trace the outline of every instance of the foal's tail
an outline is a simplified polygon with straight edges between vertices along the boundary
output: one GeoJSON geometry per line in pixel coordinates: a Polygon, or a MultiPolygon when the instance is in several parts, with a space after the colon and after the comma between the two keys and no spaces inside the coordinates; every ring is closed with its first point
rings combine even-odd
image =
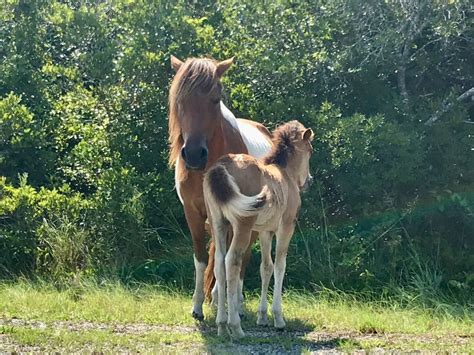
{"type": "Polygon", "coordinates": [[[209,203],[210,208],[212,206],[220,208],[226,218],[237,218],[256,216],[266,204],[270,196],[270,192],[266,184],[257,195],[249,196],[242,194],[233,176],[229,174],[225,167],[221,165],[217,165],[210,170],[206,176],[204,184],[208,194],[213,195],[204,198],[211,198],[215,204],[209,203]]]}

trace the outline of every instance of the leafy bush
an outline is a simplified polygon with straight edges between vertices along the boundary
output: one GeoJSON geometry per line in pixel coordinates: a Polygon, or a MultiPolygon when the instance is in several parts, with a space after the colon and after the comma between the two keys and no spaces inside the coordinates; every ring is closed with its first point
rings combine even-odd
{"type": "MultiPolygon", "coordinates": [[[[240,116],[258,120],[271,127],[294,117],[315,129],[316,139],[312,165],[317,182],[305,196],[299,224],[289,255],[287,284],[304,287],[317,284],[348,289],[382,289],[396,284],[433,290],[437,288],[468,295],[473,286],[474,167],[472,163],[473,111],[469,100],[457,99],[473,85],[473,29],[469,22],[472,5],[466,0],[445,2],[376,2],[354,1],[272,2],[264,5],[249,1],[207,1],[191,4],[165,1],[141,2],[120,0],[113,2],[54,1],[27,2],[12,0],[0,7],[0,213],[0,261],[2,275],[37,274],[67,279],[75,275],[112,275],[188,285],[193,276],[191,244],[181,207],[173,190],[173,173],[167,169],[167,93],[172,74],[168,57],[211,56],[221,59],[236,55],[237,62],[224,78],[228,105],[240,116]],[[435,116],[433,125],[423,124],[435,116]]],[[[258,258],[254,258],[248,274],[250,287],[258,286],[258,258]]]]}

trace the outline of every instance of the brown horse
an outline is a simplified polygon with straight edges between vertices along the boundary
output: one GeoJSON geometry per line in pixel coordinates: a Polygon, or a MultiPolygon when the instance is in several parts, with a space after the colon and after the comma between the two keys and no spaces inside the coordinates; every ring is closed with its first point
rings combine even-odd
{"type": "Polygon", "coordinates": [[[208,260],[208,253],[206,248],[205,223],[207,216],[203,195],[203,174],[218,158],[227,153],[247,153],[258,158],[264,156],[271,148],[271,134],[262,124],[247,120],[237,119],[222,102],[222,89],[221,78],[233,62],[233,58],[219,62],[209,59],[190,58],[184,62],[171,55],[171,64],[176,73],[171,85],[169,95],[169,136],[170,148],[169,165],[175,167],[175,183],[178,196],[184,207],[185,216],[191,233],[193,243],[195,272],[195,288],[193,296],[193,318],[203,319],[202,305],[204,300],[204,274],[208,260]]]}
{"type": "Polygon", "coordinates": [[[273,134],[274,146],[270,154],[266,156],[262,162],[246,154],[230,154],[219,159],[209,170],[204,179],[204,196],[213,236],[215,240],[215,272],[218,291],[218,308],[216,320],[219,335],[223,335],[226,321],[231,336],[238,338],[245,336],[241,327],[238,309],[238,279],[241,269],[242,257],[251,242],[251,231],[258,231],[261,245],[262,258],[260,270],[262,283],[262,289],[257,324],[267,326],[267,292],[270,279],[274,270],[274,295],[272,307],[275,328],[285,328],[281,305],[282,284],[286,266],[286,257],[289,243],[294,231],[296,218],[301,204],[300,190],[306,187],[312,179],[309,170],[309,162],[312,150],[311,143],[314,133],[296,120],[278,127],[273,134]],[[272,234],[276,234],[275,266],[273,271],[271,252],[272,234]],[[227,234],[229,229],[233,229],[233,237],[227,254],[227,234]],[[226,281],[227,287],[228,318],[225,313],[226,281]]]}

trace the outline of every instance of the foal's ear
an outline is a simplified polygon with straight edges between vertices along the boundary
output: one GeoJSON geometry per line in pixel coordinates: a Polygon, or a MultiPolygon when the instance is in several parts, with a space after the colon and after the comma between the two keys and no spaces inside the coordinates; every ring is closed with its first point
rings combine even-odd
{"type": "Polygon", "coordinates": [[[219,78],[225,73],[233,63],[235,58],[235,57],[230,58],[230,59],[219,62],[217,65],[216,73],[219,78]]]}
{"type": "Polygon", "coordinates": [[[179,70],[183,63],[183,61],[182,61],[176,57],[172,55],[171,56],[170,58],[171,62],[171,67],[177,72],[179,70]]]}
{"type": "Polygon", "coordinates": [[[314,134],[312,130],[312,129],[309,128],[307,129],[303,132],[303,140],[305,140],[312,141],[314,136],[314,134]]]}

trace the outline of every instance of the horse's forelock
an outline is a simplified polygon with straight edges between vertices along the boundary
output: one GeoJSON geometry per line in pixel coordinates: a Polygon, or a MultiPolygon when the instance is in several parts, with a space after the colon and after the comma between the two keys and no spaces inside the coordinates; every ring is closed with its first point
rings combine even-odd
{"type": "Polygon", "coordinates": [[[183,67],[179,72],[175,80],[177,82],[176,93],[176,99],[178,102],[184,99],[197,90],[203,93],[208,93],[219,84],[219,79],[216,73],[216,62],[210,59],[192,58],[186,61],[183,67]]]}

